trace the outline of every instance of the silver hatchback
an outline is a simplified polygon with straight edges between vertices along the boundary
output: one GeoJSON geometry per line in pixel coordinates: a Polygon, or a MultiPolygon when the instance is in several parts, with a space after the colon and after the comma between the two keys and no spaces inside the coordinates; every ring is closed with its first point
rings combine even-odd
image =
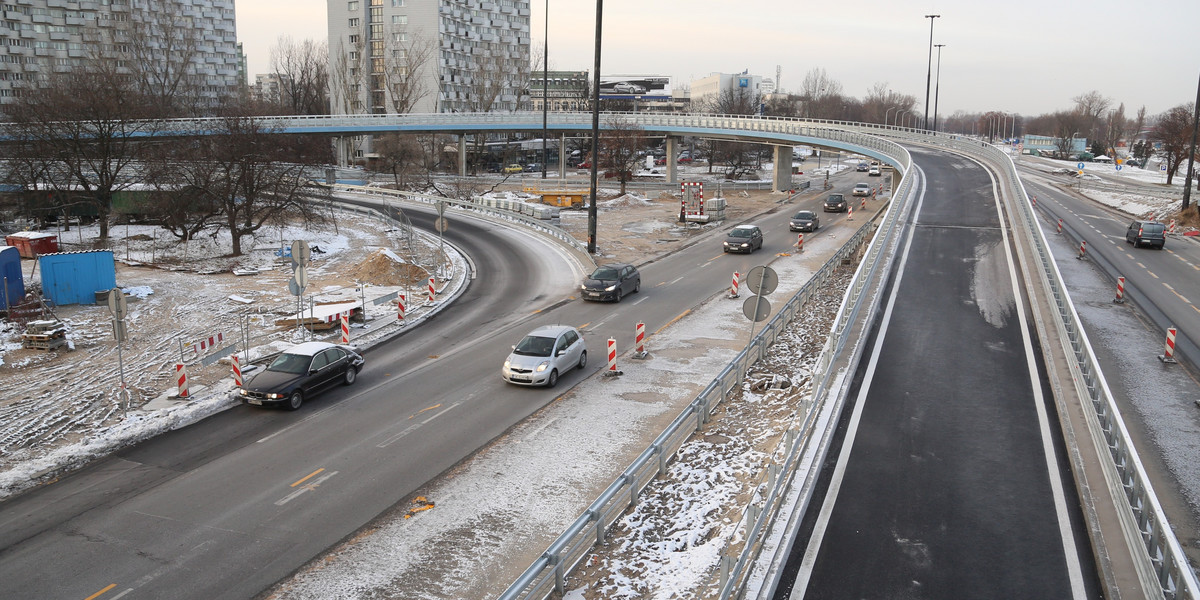
{"type": "Polygon", "coordinates": [[[514,348],[502,366],[502,378],[507,382],[520,385],[554,387],[561,375],[573,368],[583,368],[587,361],[586,345],[582,335],[574,327],[563,325],[548,325],[537,328],[524,337],[514,348]]]}

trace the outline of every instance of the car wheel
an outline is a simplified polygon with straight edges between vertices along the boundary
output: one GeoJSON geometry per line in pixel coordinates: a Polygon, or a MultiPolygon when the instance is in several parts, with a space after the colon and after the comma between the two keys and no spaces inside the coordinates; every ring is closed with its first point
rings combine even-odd
{"type": "Polygon", "coordinates": [[[635,285],[633,292],[633,293],[637,293],[640,292],[640,279],[635,285]]]}
{"type": "Polygon", "coordinates": [[[587,361],[587,353],[585,349],[581,354],[577,367],[582,370],[586,365],[587,361]]]}
{"type": "Polygon", "coordinates": [[[344,376],[344,385],[351,385],[355,382],[358,371],[355,367],[351,366],[347,370],[344,376]]]}
{"type": "Polygon", "coordinates": [[[285,407],[288,410],[293,411],[299,409],[303,402],[303,396],[300,390],[295,390],[289,397],[285,407]]]}
{"type": "Polygon", "coordinates": [[[547,388],[551,388],[555,387],[558,381],[558,373],[556,369],[554,369],[549,376],[546,385],[547,388]]]}
{"type": "Polygon", "coordinates": [[[618,285],[615,295],[615,300],[616,302],[620,302],[623,297],[623,292],[622,288],[618,285]]]}

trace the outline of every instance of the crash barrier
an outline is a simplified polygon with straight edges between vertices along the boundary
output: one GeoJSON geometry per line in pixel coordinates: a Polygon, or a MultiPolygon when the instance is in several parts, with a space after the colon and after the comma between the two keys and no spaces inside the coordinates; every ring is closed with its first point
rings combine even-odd
{"type": "Polygon", "coordinates": [[[951,150],[976,157],[996,167],[1019,196],[1015,211],[1030,233],[1030,242],[1035,249],[1036,272],[1051,299],[1056,316],[1054,323],[1067,356],[1077,393],[1090,401],[1084,404],[1089,433],[1097,447],[1106,449],[1110,460],[1102,463],[1109,492],[1118,503],[1118,514],[1128,543],[1141,549],[1134,557],[1139,578],[1146,589],[1160,589],[1165,599],[1200,598],[1200,585],[1155,493],[1105,378],[1035,214],[1033,200],[1026,191],[1011,159],[1004,151],[983,142],[943,135],[935,138],[936,144],[951,150]]]}
{"type": "MultiPolygon", "coordinates": [[[[800,312],[805,304],[864,243],[871,241],[860,266],[843,299],[842,308],[813,371],[814,400],[800,429],[811,430],[820,405],[828,399],[836,369],[830,368],[844,351],[848,330],[863,308],[867,285],[887,262],[899,231],[899,212],[907,203],[895,203],[881,219],[868,220],[853,235],[781,308],[746,346],[639,456],[539,558],[500,596],[501,600],[540,599],[565,592],[565,579],[595,545],[604,543],[606,532],[625,510],[637,504],[639,494],[656,477],[664,473],[678,450],[694,432],[700,431],[718,405],[740,387],[751,366],[766,355],[767,349],[800,312]],[[875,235],[877,224],[881,235],[875,235]]],[[[791,460],[783,473],[774,464],[769,470],[772,483],[743,514],[741,522],[747,533],[745,546],[735,557],[723,552],[721,598],[735,597],[748,580],[752,563],[762,548],[762,538],[769,522],[777,513],[786,492],[785,483],[796,470],[797,461],[791,460]]],[[[814,439],[812,435],[798,435],[789,438],[805,446],[814,439]]],[[[907,195],[911,185],[907,176],[896,197],[907,195]]],[[[906,151],[898,159],[906,168],[911,161],[906,151]]],[[[791,454],[799,457],[800,447],[791,454]]],[[[736,273],[733,291],[738,286],[736,273]]]]}

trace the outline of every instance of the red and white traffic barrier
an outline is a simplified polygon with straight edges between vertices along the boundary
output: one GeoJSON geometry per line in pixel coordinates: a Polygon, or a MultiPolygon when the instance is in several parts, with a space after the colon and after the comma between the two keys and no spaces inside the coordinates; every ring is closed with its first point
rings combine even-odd
{"type": "Polygon", "coordinates": [[[1122,276],[1117,278],[1117,284],[1116,295],[1113,301],[1115,303],[1124,303],[1125,283],[1125,277],[1122,276]]]}
{"type": "Polygon", "coordinates": [[[1057,224],[1057,233],[1061,234],[1062,232],[1063,224],[1063,220],[1059,217],[1057,224]]]}
{"type": "Polygon", "coordinates": [[[1167,229],[1167,233],[1173,235],[1175,232],[1176,224],[1176,220],[1172,218],[1169,220],[1169,224],[1167,229]]]}
{"type": "Polygon", "coordinates": [[[734,298],[739,297],[739,280],[740,274],[735,271],[732,278],[732,284],[729,297],[734,298]]]}
{"type": "Polygon", "coordinates": [[[616,341],[612,338],[607,339],[607,345],[608,367],[604,374],[606,376],[616,376],[622,374],[617,368],[616,361],[616,341]]]}
{"type": "Polygon", "coordinates": [[[797,242],[796,246],[799,252],[803,252],[804,237],[803,233],[799,233],[797,242]]]}
{"type": "Polygon", "coordinates": [[[397,306],[398,312],[398,320],[400,321],[404,320],[405,316],[405,312],[406,294],[398,294],[397,306]]]}
{"type": "Polygon", "coordinates": [[[189,390],[187,378],[186,366],[182,363],[176,363],[177,381],[177,396],[181,398],[185,398],[189,396],[189,390]]]}
{"type": "Polygon", "coordinates": [[[223,333],[218,333],[218,334],[197,341],[192,343],[192,350],[198,354],[214,347],[219,343],[223,343],[223,333]]]}
{"type": "Polygon", "coordinates": [[[435,295],[436,291],[435,286],[435,277],[431,276],[428,281],[428,302],[433,303],[435,300],[435,295]]]}
{"type": "Polygon", "coordinates": [[[238,354],[231,355],[231,363],[234,382],[236,387],[241,388],[243,384],[243,380],[240,365],[240,360],[238,354]]]}
{"type": "Polygon", "coordinates": [[[1086,241],[1081,241],[1077,258],[1081,260],[1086,258],[1086,241]]]}
{"type": "Polygon", "coordinates": [[[848,205],[847,210],[848,214],[847,219],[847,221],[852,221],[853,219],[853,207],[848,205]]]}
{"type": "Polygon", "coordinates": [[[645,358],[648,354],[645,349],[644,343],[645,333],[645,327],[644,323],[638,322],[635,327],[635,351],[634,358],[645,358]]]}
{"type": "Polygon", "coordinates": [[[1036,195],[1032,195],[1031,198],[1031,205],[1035,207],[1036,207],[1037,200],[1036,195]]]}
{"type": "Polygon", "coordinates": [[[340,314],[341,336],[341,344],[349,344],[349,316],[347,312],[343,312],[340,314]]]}
{"type": "Polygon", "coordinates": [[[1167,333],[1165,351],[1164,355],[1159,356],[1160,360],[1165,363],[1176,363],[1177,361],[1173,357],[1175,348],[1176,328],[1172,327],[1167,329],[1167,333]]]}

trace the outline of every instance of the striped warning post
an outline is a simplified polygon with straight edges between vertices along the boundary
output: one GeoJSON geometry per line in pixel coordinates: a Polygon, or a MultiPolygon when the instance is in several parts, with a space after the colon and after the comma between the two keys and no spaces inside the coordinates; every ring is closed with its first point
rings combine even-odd
{"type": "Polygon", "coordinates": [[[1167,229],[1167,233],[1172,235],[1175,233],[1176,225],[1176,220],[1172,218],[1169,220],[1169,224],[1167,229]]]}
{"type": "Polygon", "coordinates": [[[621,372],[617,370],[616,359],[616,341],[612,338],[607,339],[607,347],[608,367],[604,374],[607,376],[621,375],[621,372]]]}
{"type": "Polygon", "coordinates": [[[1063,220],[1059,217],[1057,224],[1057,233],[1061,234],[1062,232],[1063,224],[1063,220]]]}
{"type": "Polygon", "coordinates": [[[803,233],[798,233],[798,240],[796,246],[799,252],[803,252],[804,237],[803,233]]]}
{"type": "Polygon", "coordinates": [[[732,283],[729,297],[734,298],[739,297],[739,282],[740,274],[735,271],[732,278],[732,283]]]}
{"type": "Polygon", "coordinates": [[[1125,277],[1122,276],[1117,278],[1117,284],[1116,295],[1113,301],[1115,303],[1124,303],[1125,283],[1125,277]]]}
{"type": "Polygon", "coordinates": [[[860,205],[860,210],[865,210],[867,202],[867,201],[866,197],[863,197],[863,198],[860,205]]]}
{"type": "Polygon", "coordinates": [[[848,204],[847,211],[848,215],[847,217],[847,221],[852,221],[853,219],[853,207],[849,205],[848,204]]]}
{"type": "Polygon", "coordinates": [[[186,368],[183,363],[176,363],[178,397],[185,398],[189,396],[189,392],[186,368]]]}
{"type": "Polygon", "coordinates": [[[645,327],[644,323],[638,322],[635,327],[635,358],[645,358],[647,355],[644,344],[645,332],[645,327]]]}
{"type": "Polygon", "coordinates": [[[1079,250],[1077,258],[1081,260],[1086,258],[1086,241],[1081,241],[1079,250]]]}
{"type": "Polygon", "coordinates": [[[242,373],[240,367],[240,360],[238,354],[234,353],[231,357],[232,375],[233,373],[234,382],[236,387],[241,388],[243,384],[242,373]]]}
{"type": "Polygon", "coordinates": [[[1171,363],[1173,364],[1177,362],[1173,357],[1175,348],[1176,332],[1177,334],[1176,328],[1172,327],[1167,329],[1166,343],[1164,355],[1159,356],[1160,360],[1165,363],[1171,363]]]}
{"type": "Polygon", "coordinates": [[[398,310],[398,320],[401,321],[405,319],[406,298],[406,294],[398,294],[397,306],[398,310]]]}
{"type": "Polygon", "coordinates": [[[435,277],[431,276],[428,281],[428,302],[432,303],[435,299],[435,295],[436,291],[435,286],[435,277]]]}
{"type": "Polygon", "coordinates": [[[348,312],[343,312],[340,314],[341,336],[341,344],[349,344],[349,317],[348,312]]]}

